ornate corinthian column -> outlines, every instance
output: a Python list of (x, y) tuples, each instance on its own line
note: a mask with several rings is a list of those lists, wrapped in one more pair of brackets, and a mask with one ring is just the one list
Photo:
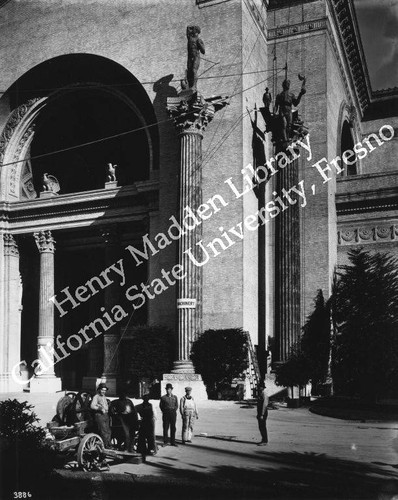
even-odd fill
[(55, 242), (50, 230), (34, 233), (35, 242), (40, 253), (40, 274), (39, 297), (39, 314), (38, 337), (38, 363), (36, 369), (36, 377), (31, 381), (30, 392), (55, 392), (61, 390), (61, 380), (55, 377), (54, 366), (54, 304), (49, 300), (54, 294), (54, 262)]
[[(180, 136), (180, 147), (181, 153), (179, 183), (179, 214), (180, 224), (185, 228), (183, 224), (184, 218), (190, 209), (194, 212), (202, 203), (202, 141), (204, 131), (207, 125), (213, 118), (217, 110), (225, 106), (227, 98), (218, 98), (206, 99), (198, 93), (189, 90), (181, 92), (178, 97), (168, 99), (167, 107), (169, 114), (173, 119)], [(200, 248), (196, 245), (202, 238), (202, 224), (196, 225), (191, 221), (192, 230), (186, 229), (178, 243), (178, 261), (186, 274), (186, 278), (178, 282), (177, 310), (178, 314), (178, 357), (174, 364), (172, 374), (163, 375), (163, 383), (170, 381), (181, 388), (176, 387), (176, 391), (183, 393), (183, 387), (189, 380), (190, 386), (196, 381), (198, 385), (196, 398), (199, 390), (204, 398), (206, 395), (200, 375), (194, 373), (194, 369), (190, 357), (191, 345), (197, 335), (202, 329), (202, 268), (194, 265), (186, 252), (189, 248), (199, 263), (201, 261)]]

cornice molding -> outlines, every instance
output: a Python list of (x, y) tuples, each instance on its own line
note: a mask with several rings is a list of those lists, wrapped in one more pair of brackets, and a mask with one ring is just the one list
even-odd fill
[(14, 234), (40, 230), (43, 227), (50, 229), (61, 227), (68, 228), (87, 226), (100, 221), (119, 222), (133, 220), (141, 220), (149, 215), (151, 211), (158, 210), (158, 183), (154, 181), (142, 181), (138, 186), (134, 185), (123, 188), (117, 188), (113, 190), (101, 190), (41, 199), (31, 200), (23, 202), (5, 202), (0, 205), (0, 220), (6, 221), (8, 230)]
[(365, 58), (355, 13), (351, 0), (327, 0), (332, 17), (337, 30), (341, 45), (343, 49), (348, 63), (347, 65), (353, 82), (355, 91), (363, 114), (371, 99), (371, 87)]

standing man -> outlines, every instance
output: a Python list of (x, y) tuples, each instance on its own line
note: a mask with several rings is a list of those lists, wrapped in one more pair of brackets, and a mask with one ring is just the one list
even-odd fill
[(268, 412), (267, 408), (269, 399), (265, 389), (265, 384), (261, 382), (258, 386), (257, 416), (259, 429), (260, 431), (262, 440), (258, 444), (258, 446), (266, 445), (268, 442), (268, 437), (266, 423)]
[(95, 413), (95, 421), (97, 425), (99, 434), (103, 440), (105, 448), (109, 448), (111, 443), (111, 432), (109, 419), (108, 406), (108, 402), (106, 396), (107, 386), (103, 383), (99, 383), (97, 390), (97, 394), (93, 398), (91, 404), (91, 408)]
[(183, 423), (182, 430), (182, 444), (185, 444), (186, 442), (191, 443), (192, 439), (194, 423), (195, 419), (198, 419), (198, 413), (196, 403), (191, 395), (192, 389), (190, 386), (185, 388), (186, 393), (184, 397), (180, 401), (180, 411), (182, 418)]
[(141, 418), (139, 430), (138, 444), (137, 451), (145, 457), (147, 455), (156, 455), (157, 449), (155, 439), (155, 417), (153, 407), (149, 400), (149, 394), (142, 395), (143, 403), (137, 406), (137, 411)]
[(175, 441), (176, 426), (176, 422), (178, 405), (178, 397), (172, 394), (173, 387), (171, 383), (165, 385), (167, 394), (161, 397), (160, 402), (160, 408), (162, 412), (163, 424), (163, 432), (164, 446), (167, 445), (168, 439), (168, 430), (170, 426), (170, 442), (171, 446), (178, 446)]
[[(134, 440), (138, 424), (138, 417), (137, 412), (132, 401), (128, 398), (125, 390), (119, 391), (119, 398), (111, 403), (110, 408), (110, 413), (118, 419), (120, 424), (122, 437), (121, 441), (124, 442), (125, 451), (129, 452), (133, 452)], [(119, 436), (118, 442), (121, 436)]]

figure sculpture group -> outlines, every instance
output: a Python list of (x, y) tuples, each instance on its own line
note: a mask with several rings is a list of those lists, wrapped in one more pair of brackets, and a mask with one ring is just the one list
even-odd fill
[(300, 118), (297, 111), (293, 111), (293, 106), (298, 106), (302, 97), (306, 92), (305, 84), (307, 79), (299, 74), (298, 77), (302, 82), (302, 86), (297, 98), (290, 90), (290, 80), (285, 79), (282, 84), (283, 90), (276, 97), (273, 112), (269, 111), (272, 101), (272, 97), (267, 86), (263, 98), (264, 107), (260, 109), (267, 127), (266, 132), (272, 132), (272, 139), (279, 150), (284, 150), (292, 143), (302, 138), (308, 134), (308, 129), (304, 126), (303, 122)]

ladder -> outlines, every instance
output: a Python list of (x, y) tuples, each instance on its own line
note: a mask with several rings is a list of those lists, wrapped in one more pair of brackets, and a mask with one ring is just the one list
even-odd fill
[(249, 332), (245, 332), (248, 349), (248, 367), (246, 371), (246, 376), (248, 377), (252, 394), (250, 395), (254, 398), (257, 394), (257, 387), (261, 380), (261, 376), (258, 362), (256, 353), (253, 346)]

